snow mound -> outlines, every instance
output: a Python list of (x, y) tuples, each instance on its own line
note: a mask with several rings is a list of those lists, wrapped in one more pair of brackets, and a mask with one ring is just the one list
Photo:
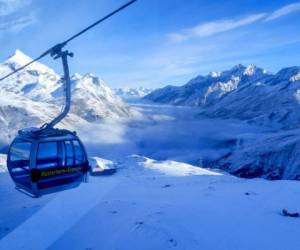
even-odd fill
[(158, 175), (177, 176), (182, 176), (203, 175), (220, 175), (222, 174), (205, 169), (188, 164), (175, 161), (168, 160), (164, 161), (159, 161), (155, 160), (145, 157), (137, 155), (131, 155), (123, 162), (119, 162), (119, 164), (126, 168), (126, 167), (134, 171), (138, 169), (144, 171), (150, 171), (154, 172)]
[(116, 166), (113, 162), (113, 161), (108, 160), (98, 157), (89, 157), (89, 164), (92, 169), (98, 171), (103, 171), (111, 169), (115, 169), (116, 167)]

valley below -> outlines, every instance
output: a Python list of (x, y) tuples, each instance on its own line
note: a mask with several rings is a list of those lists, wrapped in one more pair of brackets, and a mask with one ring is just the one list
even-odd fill
[(299, 141), (299, 129), (279, 130), (277, 126), (271, 126), (252, 124), (248, 122), (235, 119), (223, 119), (209, 118), (201, 114), (201, 109), (194, 107), (148, 104), (132, 104), (131, 107), (142, 115), (135, 119), (126, 119), (115, 121), (107, 121), (103, 123), (90, 125), (86, 127), (78, 127), (79, 134), (83, 139), (90, 155), (104, 157), (115, 161), (132, 154), (138, 154), (158, 160), (173, 160), (187, 163), (201, 167), (224, 170), (238, 176), (248, 178), (263, 177), (270, 180), (279, 179), (298, 179), (300, 171), (298, 167), (299, 161), (296, 152)]
[(253, 141), (267, 133), (272, 133), (273, 129), (269, 127), (264, 127), (248, 124), (242, 121), (231, 119), (210, 119), (200, 114), (199, 108), (167, 105), (143, 104), (132, 104), (132, 107), (143, 115), (137, 119), (129, 119), (120, 121), (107, 121), (101, 124), (92, 124), (94, 128), (90, 134), (91, 129), (82, 127), (78, 127), (79, 134), (85, 143), (90, 155), (99, 155), (103, 157), (116, 160), (131, 154), (137, 154), (152, 158), (159, 160), (173, 160), (180, 161), (200, 166), (217, 159), (237, 147), (243, 142)]

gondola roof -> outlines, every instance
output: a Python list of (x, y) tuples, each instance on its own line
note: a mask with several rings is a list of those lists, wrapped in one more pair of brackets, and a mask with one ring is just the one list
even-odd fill
[(18, 131), (18, 135), (17, 138), (29, 140), (39, 141), (40, 140), (47, 141), (58, 140), (70, 140), (76, 138), (77, 138), (77, 136), (76, 132), (73, 132), (69, 130), (53, 128), (49, 129), (31, 128), (27, 128)]

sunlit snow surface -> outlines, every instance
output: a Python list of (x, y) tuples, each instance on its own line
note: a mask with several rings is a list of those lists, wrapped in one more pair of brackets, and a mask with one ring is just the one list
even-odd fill
[(300, 193), (297, 182), (287, 181), (245, 180), (216, 172), (173, 161), (157, 161), (134, 154), (119, 161), (121, 168), (115, 175), (103, 177), (90, 177), (89, 182), (75, 189), (36, 199), (28, 198), (14, 190), (5, 173), (0, 176), (1, 202), (0, 249), (119, 249), (123, 250), (142, 249), (177, 249), (196, 250), (200, 249), (279, 250), (285, 249), (296, 250), (300, 248), (298, 237), (300, 230), (300, 219), (284, 217), (280, 214), (283, 208), (293, 211), (300, 211)]

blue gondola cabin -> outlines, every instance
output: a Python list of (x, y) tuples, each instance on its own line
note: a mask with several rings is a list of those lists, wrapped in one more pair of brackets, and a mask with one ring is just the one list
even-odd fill
[(21, 130), (10, 146), (7, 160), (7, 164), (9, 172), (16, 185), (16, 188), (25, 192), (33, 196), (39, 196), (46, 193), (54, 192), (77, 186), (86, 179), (89, 166), (86, 152), (83, 145), (75, 132), (71, 132), (67, 130), (53, 129), (45, 133), (39, 134), (32, 130)]

